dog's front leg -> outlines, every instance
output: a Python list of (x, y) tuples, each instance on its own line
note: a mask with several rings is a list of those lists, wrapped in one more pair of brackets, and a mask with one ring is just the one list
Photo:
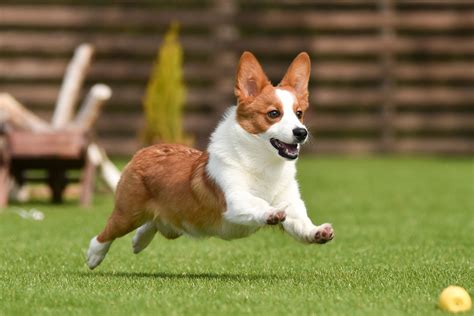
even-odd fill
[(287, 232), (296, 239), (302, 242), (323, 244), (333, 239), (334, 237), (334, 231), (331, 224), (326, 223), (318, 226), (313, 224), (310, 218), (308, 217), (305, 205), (300, 196), (296, 182), (291, 185), (291, 187), (287, 192), (279, 197), (288, 202), (286, 210), (287, 215), (286, 219), (282, 224), (286, 232)]
[(264, 200), (255, 196), (248, 192), (244, 191), (235, 191), (226, 195), (227, 209), (223, 215), (226, 220), (232, 223), (250, 226), (262, 226), (266, 224), (275, 225), (285, 221), (286, 215), (283, 208), (281, 209), (277, 207), (272, 207)]
[(333, 239), (334, 237), (334, 231), (331, 224), (327, 223), (318, 226), (314, 225), (308, 217), (300, 216), (288, 215), (285, 221), (282, 223), (285, 230), (292, 236), (296, 239), (302, 242), (323, 244)]
[(211, 176), (216, 182), (224, 193), (226, 204), (226, 210), (223, 214), (224, 219), (230, 223), (248, 226), (262, 226), (267, 224), (274, 225), (278, 224), (285, 220), (286, 214), (283, 209), (277, 207), (273, 207), (265, 200), (253, 194), (251, 188), (252, 176), (247, 173), (242, 171), (234, 166), (224, 162), (220, 159), (209, 159), (208, 171)]

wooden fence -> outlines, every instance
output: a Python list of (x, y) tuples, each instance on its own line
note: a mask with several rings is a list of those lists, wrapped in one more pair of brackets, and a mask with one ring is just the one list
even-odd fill
[(194, 135), (201, 149), (225, 108), (233, 102), (233, 84), (237, 60), (243, 50), (254, 51), (274, 83), (278, 82), (292, 58), (300, 51), (307, 51), (313, 59), (313, 75), (311, 83), (311, 112), (306, 121), (314, 135), (308, 147), (314, 152), (365, 153), (369, 152), (452, 153), (474, 153), (474, 1), (448, 0), (360, 0), (356, 1), (326, 0), (322, 1), (284, 0), (144, 1), (42, 0), (28, 3), (22, 0), (0, 1), (0, 91), (7, 91), (44, 117), (50, 117), (64, 70), (73, 50), (81, 42), (91, 42), (97, 47), (97, 53), (87, 83), (104, 82), (112, 87), (114, 95), (99, 122), (97, 130), (101, 141), (113, 154), (130, 154), (139, 147), (138, 134), (143, 123), (141, 100), (161, 38), (170, 22), (176, 20), (182, 24), (181, 40), (185, 50), (185, 76), (188, 87), (185, 123), (186, 130)]

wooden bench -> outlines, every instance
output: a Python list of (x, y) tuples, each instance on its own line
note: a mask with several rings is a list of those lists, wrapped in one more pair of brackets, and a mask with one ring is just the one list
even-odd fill
[[(88, 159), (87, 150), (89, 142), (88, 135), (82, 132), (61, 130), (57, 132), (34, 133), (23, 131), (12, 131), (6, 133), (6, 146), (0, 159), (0, 208), (8, 204), (9, 174), (20, 186), (27, 182), (47, 182), (52, 192), (52, 203), (62, 203), (64, 189), (70, 182), (82, 182), (80, 200), (81, 204), (85, 206), (90, 204), (94, 187), (95, 175), (95, 165)], [(29, 174), (29, 170), (46, 170), (46, 176), (37, 176)], [(72, 170), (82, 170), (81, 178), (71, 177), (68, 173)]]
[[(10, 94), (0, 92), (0, 208), (8, 205), (8, 196), (10, 184), (10, 175), (20, 187), (27, 182), (47, 182), (52, 192), (52, 201), (59, 204), (62, 200), (63, 192), (68, 183), (82, 181), (82, 191), (80, 200), (83, 205), (88, 205), (92, 197), (95, 171), (95, 166), (103, 162), (107, 164), (106, 155), (102, 152), (95, 155), (101, 155), (94, 164), (91, 160), (93, 150), (89, 149), (97, 146), (89, 146), (91, 141), (89, 137), (103, 105), (111, 96), (112, 92), (110, 88), (103, 84), (96, 84), (92, 86), (83, 101), (80, 110), (76, 113), (75, 108), (80, 96), (82, 87), (94, 50), (93, 46), (89, 44), (81, 44), (77, 48), (71, 61), (68, 65), (59, 92), (51, 122), (47, 122), (29, 110)], [(83, 169), (81, 179), (69, 176), (69, 171)], [(112, 168), (112, 187), (114, 189), (118, 171)], [(29, 171), (37, 169), (46, 170), (46, 176), (40, 176)]]

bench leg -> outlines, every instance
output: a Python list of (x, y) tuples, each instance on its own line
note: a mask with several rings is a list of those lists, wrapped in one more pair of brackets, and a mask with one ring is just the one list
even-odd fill
[(52, 202), (58, 204), (63, 202), (63, 193), (65, 188), (67, 184), (66, 171), (63, 169), (50, 169), (49, 172), (49, 178), (48, 180), (49, 184), (52, 194)]
[[(9, 157), (6, 150), (4, 149), (5, 150), (0, 150), (0, 208), (8, 207), (9, 185), (10, 185), (9, 180), (9, 161)], [(1, 138), (0, 141), (1, 143)]]
[(0, 208), (3, 208), (8, 206), (9, 185), (9, 171), (8, 164), (4, 163), (3, 162), (0, 166)]
[(81, 205), (86, 207), (90, 205), (92, 198), (94, 189), (95, 181), (96, 166), (89, 160), (91, 159), (86, 158), (86, 162), (84, 168), (82, 176), (81, 187), (81, 194), (80, 199)]

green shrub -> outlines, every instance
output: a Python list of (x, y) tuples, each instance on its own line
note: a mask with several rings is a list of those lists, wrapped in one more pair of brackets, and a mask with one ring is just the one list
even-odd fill
[(145, 113), (146, 122), (143, 134), (143, 141), (147, 145), (159, 142), (164, 143), (189, 143), (183, 132), (183, 107), (185, 100), (186, 89), (183, 80), (183, 51), (178, 39), (179, 31), (179, 27), (177, 23), (173, 23), (167, 32), (157, 55), (147, 87), (145, 97), (143, 102)]

